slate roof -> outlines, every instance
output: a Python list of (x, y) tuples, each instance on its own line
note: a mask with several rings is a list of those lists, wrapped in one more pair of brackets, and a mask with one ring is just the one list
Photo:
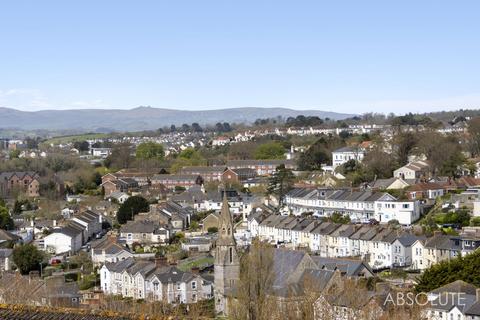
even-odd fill
[(0, 241), (17, 241), (22, 239), (21, 237), (10, 232), (6, 230), (0, 229)]
[(333, 270), (331, 271), (339, 270), (343, 274), (350, 276), (359, 276), (359, 274), (363, 269), (367, 269), (370, 273), (374, 274), (369, 265), (361, 260), (350, 259), (344, 258), (329, 258), (318, 256), (310, 256), (315, 263), (320, 269)]
[(183, 167), (180, 171), (180, 173), (185, 174), (194, 174), (211, 173), (223, 173), (224, 170), (225, 172), (226, 166), (189, 166), (187, 167)]
[(200, 175), (190, 174), (157, 174), (152, 177), (152, 180), (158, 180), (162, 181), (166, 180), (179, 181), (196, 181), (199, 176)]
[(283, 160), (279, 159), (281, 160), (231, 160), (227, 162), (227, 167), (233, 167), (252, 166), (277, 166), (282, 164), (295, 166), (295, 161), (291, 160)]
[(404, 246), (407, 247), (412, 245), (418, 240), (423, 240), (427, 237), (423, 236), (417, 236), (412, 234), (406, 233), (397, 238), (400, 243)]
[(123, 233), (133, 233), (131, 234), (140, 233), (144, 233), (148, 234), (155, 233), (161, 228), (166, 227), (154, 222), (153, 222), (149, 220), (137, 220), (135, 221), (129, 221), (124, 225), (121, 227), (120, 232)]
[(273, 259), (273, 270), (275, 277), (273, 284), (273, 287), (277, 289), (287, 286), (287, 281), (289, 277), (294, 271), (300, 263), (305, 257), (306, 253), (296, 250), (273, 249), (272, 259)]
[(134, 264), (135, 264), (135, 260), (131, 257), (128, 258), (114, 263), (107, 263), (106, 262), (105, 267), (112, 272), (120, 273), (127, 269)]
[(362, 150), (358, 148), (354, 148), (352, 147), (347, 146), (345, 147), (344, 147), (337, 149), (333, 151), (332, 152), (332, 153), (336, 153), (351, 152), (356, 153), (361, 151)]

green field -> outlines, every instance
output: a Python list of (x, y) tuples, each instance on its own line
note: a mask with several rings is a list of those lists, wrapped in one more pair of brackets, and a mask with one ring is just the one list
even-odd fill
[(52, 138), (45, 141), (44, 143), (49, 144), (62, 144), (79, 141), (83, 141), (89, 139), (97, 139), (106, 138), (112, 135), (104, 133), (86, 133), (88, 134), (75, 135), (61, 136)]

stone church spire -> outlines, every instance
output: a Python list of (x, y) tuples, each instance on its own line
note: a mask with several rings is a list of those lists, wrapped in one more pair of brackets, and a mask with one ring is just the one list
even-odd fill
[(234, 237), (234, 227), (232, 217), (229, 208), (228, 199), (225, 190), (223, 196), (223, 201), (219, 221), (219, 225), (218, 230), (219, 234), (217, 242), (217, 246), (222, 245), (227, 245), (234, 246), (236, 245)]
[(234, 227), (232, 217), (229, 208), (228, 199), (225, 191), (224, 190), (223, 198), (223, 202), (219, 219), (218, 230), (218, 238), (216, 242), (214, 269), (214, 282), (215, 288), (214, 292), (215, 300), (215, 308), (217, 313), (221, 314), (228, 315), (228, 302), (231, 295), (232, 291), (236, 286), (239, 278), (240, 268), (239, 258), (237, 253), (234, 235)]

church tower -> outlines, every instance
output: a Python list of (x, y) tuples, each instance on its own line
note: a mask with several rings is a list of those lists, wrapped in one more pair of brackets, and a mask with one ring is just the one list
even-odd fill
[(224, 192), (222, 205), (218, 228), (218, 238), (216, 242), (214, 269), (214, 286), (215, 308), (217, 313), (228, 315), (228, 297), (232, 291), (239, 279), (240, 267), (239, 258), (236, 249), (236, 243), (234, 237), (234, 232), (233, 223), (226, 194), (226, 192)]

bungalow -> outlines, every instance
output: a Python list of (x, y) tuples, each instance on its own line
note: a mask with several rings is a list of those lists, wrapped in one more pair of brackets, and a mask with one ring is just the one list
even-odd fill
[(430, 170), (430, 166), (428, 162), (424, 161), (418, 161), (414, 162), (411, 162), (406, 165), (395, 170), (394, 171), (394, 177), (399, 177), (405, 180), (406, 179), (414, 179), (425, 178), (427, 177)]
[(435, 183), (417, 183), (407, 188), (406, 193), (408, 199), (413, 200), (433, 200), (444, 195), (444, 188), (442, 185)]

